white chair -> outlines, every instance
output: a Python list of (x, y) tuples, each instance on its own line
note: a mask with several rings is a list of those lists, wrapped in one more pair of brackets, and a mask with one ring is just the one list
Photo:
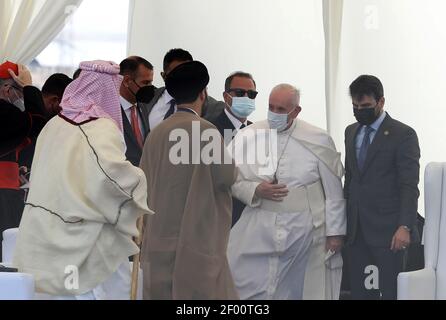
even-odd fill
[[(0, 273), (0, 300), (34, 300), (35, 284), (33, 276), (29, 274), (17, 273)], [(12, 267), (12, 261), (18, 233), (18, 228), (14, 229), (10, 229), (3, 232), (2, 251), (2, 261), (1, 265), (8, 267)]]
[(425, 210), (426, 220), (424, 234), (424, 241), (425, 269), (418, 271), (406, 273), (401, 273), (398, 278), (398, 300), (446, 300), (446, 163), (432, 163), (426, 168), (425, 177)]
[(11, 229), (3, 231), (2, 252), (2, 261), (5, 263), (12, 263), (14, 250), (16, 245), (17, 237), (19, 228), (14, 228), (16, 229)]
[(34, 279), (32, 275), (19, 273), (0, 273), (0, 300), (33, 300), (34, 296), (35, 288)]
[[(14, 229), (11, 229), (4, 231), (3, 236), (2, 250), (3, 260), (4, 261), (3, 265), (11, 266), (18, 233), (18, 228)], [(57, 299), (57, 297), (45, 294), (38, 293), (34, 294), (34, 279), (32, 283), (33, 293), (32, 297), (36, 300), (53, 300)], [(140, 268), (138, 280), (138, 285), (137, 300), (142, 300), (143, 296), (143, 273)], [(10, 279), (10, 281), (18, 281), (25, 287), (26, 279), (30, 278), (21, 274), (14, 274), (20, 276), (14, 277), (10, 273), (10, 276), (5, 278)], [(2, 293), (1, 289), (3, 285), (2, 278), (0, 278), (0, 299), (1, 301)], [(129, 267), (132, 272), (133, 263), (131, 261)], [(20, 288), (21, 284), (17, 287)], [(10, 283), (14, 282), (7, 282)]]

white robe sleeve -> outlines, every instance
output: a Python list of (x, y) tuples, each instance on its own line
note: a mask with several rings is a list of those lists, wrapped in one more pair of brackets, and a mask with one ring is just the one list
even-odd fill
[(339, 236), (346, 235), (347, 228), (346, 215), (346, 202), (344, 198), (342, 183), (341, 179), (334, 174), (328, 168), (323, 162), (319, 161), (318, 167), (326, 198), (326, 236)]
[[(227, 149), (232, 157), (233, 157), (238, 168), (238, 173), (236, 181), (232, 188), (232, 195), (246, 205), (253, 208), (258, 208), (261, 204), (261, 199), (256, 196), (255, 192), (257, 188), (261, 183), (257, 181), (257, 177), (258, 167), (254, 164), (251, 165), (244, 163), (243, 159), (245, 159), (246, 153), (249, 149), (247, 146), (251, 143), (251, 139), (255, 138), (255, 134), (250, 130), (253, 129), (249, 127), (239, 132), (232, 142), (228, 145)], [(244, 139), (248, 137), (248, 141)]]
[(237, 179), (236, 183), (232, 186), (232, 195), (246, 205), (253, 208), (259, 207), (261, 204), (261, 199), (256, 196), (255, 193), (257, 188), (260, 184), (260, 182), (255, 182), (245, 179), (241, 168), (240, 168)]
[(141, 215), (154, 213), (147, 206), (147, 185), (146, 178), (142, 170), (134, 166), (126, 159), (124, 151), (125, 147), (122, 141), (121, 133), (113, 122), (108, 120), (101, 119), (95, 121), (94, 125), (81, 127), (87, 141), (91, 162), (91, 175), (96, 177), (89, 181), (85, 190), (91, 204), (94, 204), (98, 213), (102, 215), (107, 223), (115, 226), (118, 231), (128, 235), (137, 235), (136, 220)]

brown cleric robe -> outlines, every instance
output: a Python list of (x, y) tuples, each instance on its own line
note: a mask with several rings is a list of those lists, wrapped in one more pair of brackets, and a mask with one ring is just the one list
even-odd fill
[[(146, 174), (148, 183), (149, 205), (156, 213), (152, 217), (148, 217), (145, 223), (141, 261), (144, 277), (144, 299), (161, 300), (232, 300), (238, 298), (226, 255), (231, 225), (232, 202), (230, 188), (236, 180), (237, 170), (233, 162), (226, 164), (214, 164), (206, 165), (201, 160), (199, 164), (174, 164), (171, 156), (179, 154), (173, 151), (179, 140), (169, 141), (172, 131), (176, 129), (183, 130), (185, 139), (181, 140), (187, 147), (182, 155), (191, 161), (193, 148), (192, 140), (209, 128), (215, 131), (215, 135), (222, 155), (227, 152), (220, 135), (214, 126), (189, 110), (186, 112), (177, 112), (151, 132), (143, 152), (141, 167)], [(204, 147), (207, 143), (201, 142), (198, 136), (198, 146)], [(195, 129), (193, 134), (193, 127), (199, 126), (199, 130)]]

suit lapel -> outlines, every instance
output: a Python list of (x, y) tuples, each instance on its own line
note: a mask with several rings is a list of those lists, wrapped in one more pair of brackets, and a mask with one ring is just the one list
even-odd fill
[(143, 112), (141, 107), (138, 104), (138, 110), (137, 108), (140, 117), (142, 121), (143, 128), (143, 138), (147, 137), (147, 135), (149, 131), (149, 121), (148, 117), (145, 116)]
[(133, 132), (133, 129), (130, 122), (129, 121), (126, 114), (125, 115), (125, 111), (121, 108), (122, 112), (122, 117), (123, 123), (124, 133), (127, 139), (126, 140), (126, 141), (130, 141), (135, 145), (139, 147), (139, 145)]
[(234, 131), (235, 130), (240, 128), (235, 128), (233, 124), (226, 114), (227, 113), (223, 111), (222, 115), (220, 116), (223, 126), (223, 128), (230, 129)]
[(358, 134), (361, 127), (359, 123), (357, 123), (357, 125), (356, 123), (351, 131), (350, 130), (351, 133), (348, 138), (347, 144), (347, 148), (350, 148), (347, 152), (349, 158), (349, 162), (351, 165), (356, 174), (359, 174), (359, 170), (356, 151), (356, 138)]
[(377, 133), (376, 134), (374, 139), (368, 150), (367, 155), (366, 161), (362, 173), (363, 175), (365, 173), (372, 162), (374, 158), (378, 152), (385, 143), (389, 136), (390, 132), (391, 123), (390, 121), (391, 119), (389, 115), (386, 115), (386, 117), (380, 127)]
[(151, 113), (154, 107), (162, 96), (164, 94), (165, 88), (160, 88), (155, 91), (155, 95), (151, 102), (147, 104), (141, 103), (139, 105), (142, 115), (145, 127), (146, 135), (147, 136), (150, 132), (151, 130), (149, 120), (150, 113)]

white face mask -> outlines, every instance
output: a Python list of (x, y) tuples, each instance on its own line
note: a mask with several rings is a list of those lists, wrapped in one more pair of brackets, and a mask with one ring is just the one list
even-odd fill
[(24, 99), (19, 99), (15, 101), (14, 104), (17, 108), (19, 108), (23, 113), (25, 110), (25, 106)]
[(271, 111), (268, 112), (268, 119), (270, 126), (271, 129), (276, 130), (279, 132), (281, 132), (287, 129), (288, 125), (288, 121), (289, 115), (291, 115), (294, 111), (294, 110), (287, 114), (281, 114), (275, 113)]
[(242, 118), (246, 118), (250, 116), (255, 110), (256, 109), (255, 100), (247, 97), (232, 97), (232, 104), (231, 109), (233, 113), (236, 117)]
[(15, 94), (16, 98), (13, 102), (9, 97), (8, 100), (9, 102), (14, 105), (23, 112), (25, 111), (25, 106), (24, 99), (19, 97), (15, 91), (14, 92), (14, 96)]

